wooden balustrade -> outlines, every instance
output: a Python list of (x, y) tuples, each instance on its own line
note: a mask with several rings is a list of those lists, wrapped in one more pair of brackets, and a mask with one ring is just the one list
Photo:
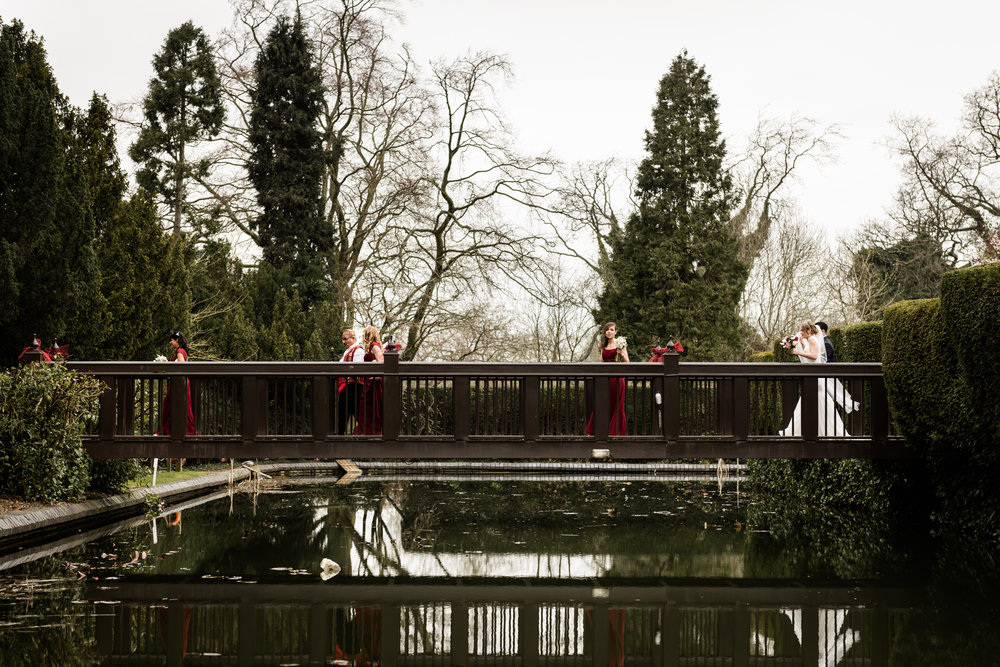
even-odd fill
[[(912, 454), (892, 427), (880, 364), (679, 363), (678, 355), (666, 355), (662, 363), (401, 363), (397, 354), (386, 353), (384, 363), (294, 362), (189, 362), (182, 364), (134, 362), (73, 362), (71, 369), (96, 376), (105, 383), (98, 423), (87, 437), (86, 448), (94, 457), (388, 458), (586, 459), (605, 449), (615, 459), (818, 458), (907, 458)], [(347, 389), (352, 405), (341, 406), (338, 377), (382, 382), (381, 416), (360, 398), (361, 389)], [(609, 378), (625, 378), (626, 435), (612, 435)], [(825, 388), (858, 402), (858, 409), (847, 412), (811, 399)], [(186, 377), (189, 381), (196, 433), (186, 433)], [(170, 386), (170, 435), (156, 435)], [(382, 427), (370, 433), (356, 426), (364, 410)], [(593, 435), (585, 434), (593, 414)]]

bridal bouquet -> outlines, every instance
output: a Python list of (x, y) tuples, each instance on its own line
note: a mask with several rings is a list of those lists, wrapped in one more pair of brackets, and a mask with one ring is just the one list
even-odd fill
[(164, 355), (160, 354), (162, 355), (157, 355), (154, 359), (155, 362), (165, 362), (168, 360), (167, 359)]
[(784, 338), (782, 344), (784, 347), (788, 348), (792, 347), (798, 342), (799, 338), (797, 335), (789, 335)]

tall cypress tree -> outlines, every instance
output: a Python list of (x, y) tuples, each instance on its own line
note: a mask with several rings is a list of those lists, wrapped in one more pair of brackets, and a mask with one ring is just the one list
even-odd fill
[(661, 79), (652, 118), (652, 128), (645, 136), (646, 155), (637, 172), (638, 211), (629, 218), (620, 237), (612, 239), (612, 255), (598, 307), (599, 319), (616, 321), (619, 329), (637, 348), (675, 338), (687, 344), (693, 359), (716, 360), (733, 357), (740, 348), (738, 304), (747, 276), (747, 268), (738, 258), (738, 240), (727, 223), (733, 202), (731, 181), (724, 169), (725, 144), (720, 135), (717, 113), (718, 102), (704, 68), (683, 52), (674, 59), (668, 73)]
[(261, 213), (255, 222), (261, 241), (263, 257), (283, 289), (297, 291), (306, 309), (322, 300), (327, 293), (333, 240), (332, 230), (322, 217), (322, 181), (324, 157), (319, 121), (323, 98), (322, 82), (299, 18), (280, 17), (269, 34), (255, 63), (256, 86), (253, 91), (249, 130), (251, 153), (247, 165), (250, 179), (256, 190)]
[(48, 343), (54, 336), (73, 336), (70, 326), (91, 306), (97, 268), (94, 251), (94, 226), (82, 153), (74, 127), (79, 112), (71, 107), (59, 91), (41, 42), (17, 20), (9, 24), (0, 23), (0, 286), (0, 363), (9, 363), (36, 332)]
[(155, 74), (143, 103), (144, 120), (139, 134), (129, 151), (130, 157), (141, 167), (137, 173), (138, 183), (148, 191), (162, 196), (173, 211), (173, 235), (179, 237), (185, 200), (185, 183), (193, 175), (206, 173), (208, 166), (206, 160), (192, 160), (188, 150), (198, 141), (216, 136), (221, 128), (224, 118), (220, 81), (207, 38), (202, 30), (189, 21), (169, 32), (162, 49), (153, 59)]

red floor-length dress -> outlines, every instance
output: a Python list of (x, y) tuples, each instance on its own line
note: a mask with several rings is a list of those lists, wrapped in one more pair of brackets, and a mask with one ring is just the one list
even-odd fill
[[(169, 382), (163, 401), (161, 413), (161, 424), (159, 428), (156, 432), (157, 435), (170, 435), (171, 397)], [(185, 378), (187, 415), (186, 416), (186, 435), (197, 435), (192, 407), (190, 379)], [(177, 361), (180, 356), (182, 361), (187, 361), (188, 355), (184, 349), (178, 347), (171, 361)]]
[[(626, 381), (624, 377), (609, 378), (609, 406), (610, 412), (609, 435), (615, 436), (626, 435), (625, 392)], [(602, 348), (602, 362), (616, 363), (618, 349), (609, 350)], [(591, 415), (586, 428), (586, 436), (594, 435), (593, 424), (593, 413)]]
[[(355, 433), (367, 435), (382, 435), (383, 383), (383, 378), (376, 376), (366, 376), (364, 380), (362, 393), (359, 403)], [(364, 362), (376, 361), (376, 356), (373, 349), (377, 346), (381, 352), (380, 343), (373, 343), (372, 350), (364, 355)]]

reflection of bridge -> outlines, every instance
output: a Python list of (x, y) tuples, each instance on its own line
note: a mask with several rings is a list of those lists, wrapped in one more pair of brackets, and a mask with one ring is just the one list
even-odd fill
[[(880, 364), (679, 363), (676, 355), (666, 355), (663, 363), (595, 364), (400, 363), (397, 354), (387, 354), (385, 364), (188, 362), (182, 365), (126, 362), (71, 362), (72, 369), (100, 377), (108, 386), (101, 398), (99, 424), (85, 444), (94, 457), (391, 458), (589, 459), (602, 449), (613, 459), (728, 458), (903, 458), (909, 452), (893, 433)], [(337, 378), (349, 374), (353, 378), (378, 377), (384, 385), (380, 435), (353, 435), (355, 420), (337, 408)], [(803, 400), (795, 433), (780, 435), (802, 397), (815, 397), (827, 385), (834, 394), (849, 393), (861, 406), (849, 414), (814, 400)], [(609, 435), (611, 377), (624, 377), (628, 435)], [(197, 435), (185, 435), (186, 400), (185, 378), (189, 378)], [(156, 436), (166, 396), (170, 402), (170, 436)], [(831, 419), (839, 424), (839, 432), (820, 434)], [(593, 414), (594, 435), (585, 435), (585, 426)]]
[(216, 581), (188, 582), (154, 578), (114, 582), (88, 582), (87, 595), (97, 613), (94, 630), (97, 647), (107, 664), (234, 664), (238, 665), (327, 664), (338, 658), (349, 664), (418, 665), (591, 665), (595, 666), (764, 665), (826, 666), (843, 665), (887, 665), (891, 640), (909, 607), (920, 600), (920, 594), (910, 589), (871, 588), (854, 581), (825, 587), (797, 581), (773, 582), (666, 580), (640, 582), (604, 579), (589, 582), (540, 580), (503, 581), (438, 579), (382, 580), (334, 579), (324, 583), (284, 579), (280, 583)]

